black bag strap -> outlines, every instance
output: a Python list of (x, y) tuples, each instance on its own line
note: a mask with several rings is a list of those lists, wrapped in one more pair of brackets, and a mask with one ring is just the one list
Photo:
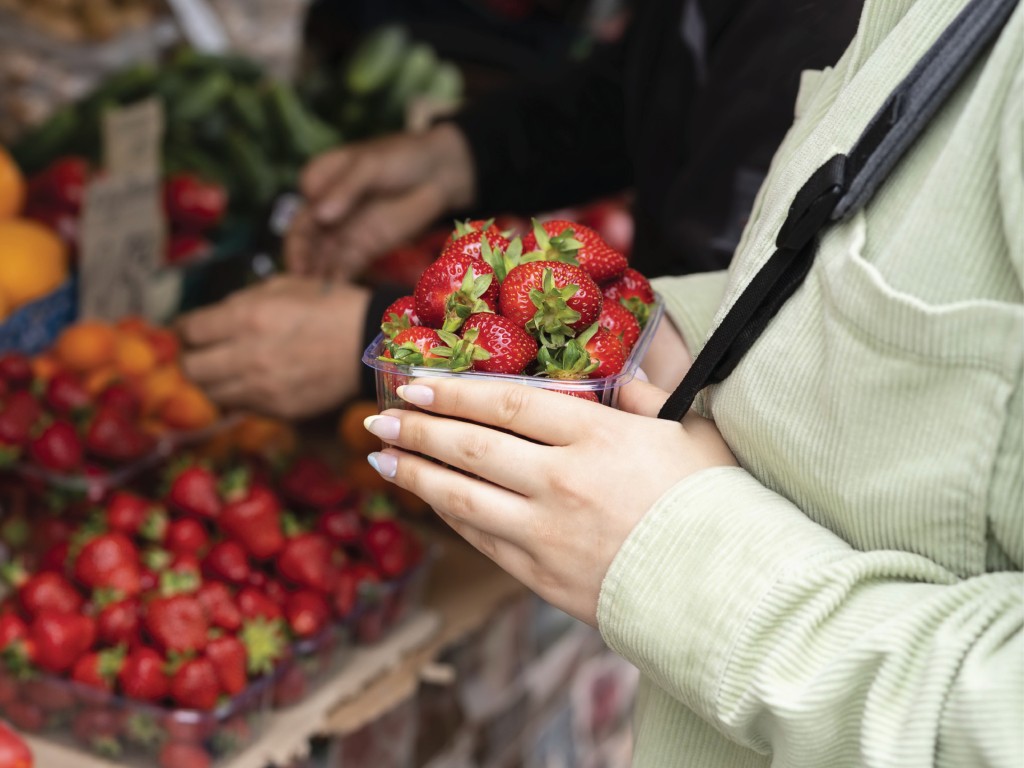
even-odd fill
[(797, 193), (776, 239), (776, 249), (741, 294), (706, 343), (682, 381), (663, 406), (658, 418), (681, 421), (702, 388), (726, 379), (788, 298), (798, 289), (811, 268), (822, 232), (833, 222), (846, 219), (862, 208), (872, 197), (980, 55), (1001, 30), (1017, 4), (1017, 0), (971, 0), (882, 105), (848, 154), (836, 154), (816, 170)]

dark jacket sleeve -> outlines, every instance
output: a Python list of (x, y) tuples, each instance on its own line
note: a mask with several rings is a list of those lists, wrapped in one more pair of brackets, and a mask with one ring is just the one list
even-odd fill
[(488, 215), (497, 212), (532, 213), (580, 203), (620, 191), (632, 185), (631, 166), (626, 146), (623, 83), (623, 43), (600, 48), (588, 60), (555, 73), (546, 81), (531, 80), (480, 97), (451, 119), (466, 135), (474, 158), (477, 175), (477, 210)]

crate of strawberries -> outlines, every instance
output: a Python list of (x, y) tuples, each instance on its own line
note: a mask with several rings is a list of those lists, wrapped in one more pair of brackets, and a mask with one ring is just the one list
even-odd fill
[(294, 705), (346, 663), (354, 641), (377, 641), (411, 606), (430, 559), (420, 539), (393, 516), (394, 509), (380, 496), (355, 493), (345, 479), (320, 459), (302, 456), (280, 471), (256, 462), (218, 470), (187, 456), (164, 467), (158, 494), (119, 489), (100, 501), (86, 520), (21, 553), (2, 570), (9, 591), (0, 608), (0, 712), (22, 730), (73, 744), (139, 766), (209, 765), (251, 743), (271, 709)]
[(384, 311), (380, 334), (364, 353), (363, 362), (376, 370), (377, 399), (382, 409), (407, 407), (394, 391), (414, 377), (457, 375), (480, 378), (498, 377), (614, 406), (619, 388), (633, 378), (663, 312), (662, 301), (642, 274), (629, 266), (625, 255), (605, 243), (593, 229), (568, 220), (534, 221), (533, 230), (521, 237), (500, 230), (490, 221), (459, 222), (438, 256), (422, 273), (412, 295), (400, 298)]

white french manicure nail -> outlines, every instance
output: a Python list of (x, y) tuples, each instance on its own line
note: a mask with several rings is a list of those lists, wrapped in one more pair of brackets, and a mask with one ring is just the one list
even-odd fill
[(431, 388), (423, 385), (411, 384), (413, 385), (404, 385), (397, 388), (396, 392), (400, 398), (411, 404), (421, 406), (428, 406), (432, 404), (434, 400), (434, 393)]
[(386, 478), (394, 478), (397, 472), (397, 458), (389, 454), (378, 452), (374, 452), (367, 456), (368, 463), (380, 474)]
[(383, 440), (395, 440), (398, 438), (400, 429), (400, 420), (394, 417), (381, 415), (368, 416), (363, 423), (365, 429)]

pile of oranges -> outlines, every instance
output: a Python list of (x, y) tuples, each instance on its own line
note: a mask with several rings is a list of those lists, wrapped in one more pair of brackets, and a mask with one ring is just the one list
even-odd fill
[(187, 431), (202, 429), (213, 424), (220, 416), (218, 409), (203, 392), (186, 378), (179, 365), (179, 340), (172, 331), (151, 325), (139, 317), (125, 317), (113, 324), (94, 320), (83, 320), (65, 329), (50, 349), (33, 360), (36, 378), (48, 380), (59, 371), (70, 372), (76, 376), (90, 395), (97, 398), (109, 387), (116, 383), (126, 387), (137, 397), (144, 428), (157, 434), (166, 430)]
[(22, 306), (50, 293), (61, 285), (68, 277), (68, 253), (66, 245), (54, 231), (40, 223), (21, 217), (26, 195), (26, 183), (23, 175), (8, 153), (0, 146), (0, 322)]

